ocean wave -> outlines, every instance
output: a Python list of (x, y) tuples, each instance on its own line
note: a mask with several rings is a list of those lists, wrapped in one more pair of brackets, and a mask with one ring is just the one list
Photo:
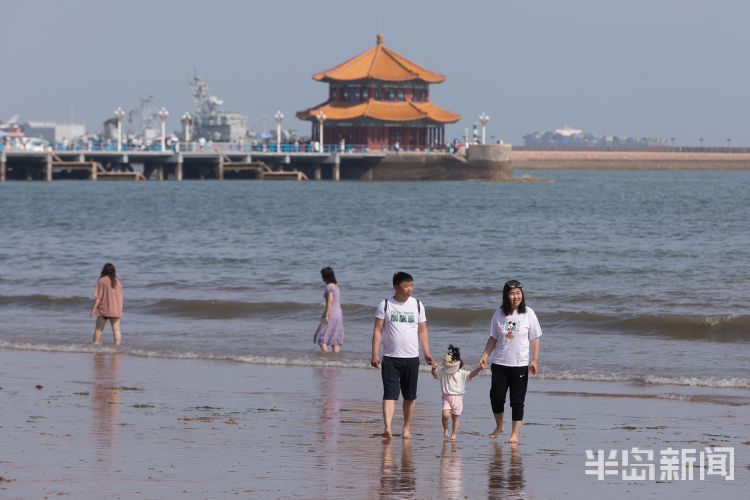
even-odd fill
[[(578, 333), (620, 333), (638, 335), (656, 335), (676, 339), (727, 342), (750, 341), (750, 315), (737, 314), (697, 315), (657, 314), (602, 314), (586, 312), (556, 311), (538, 311), (544, 329), (574, 330)], [(320, 308), (321, 303), (305, 303), (290, 301), (272, 301), (258, 302), (235, 300), (194, 299), (165, 298), (161, 299), (127, 299), (126, 309), (128, 313), (135, 312), (151, 315), (171, 315), (194, 319), (227, 319), (284, 316), (296, 313), (309, 313)], [(0, 296), (0, 306), (9, 306), (70, 312), (88, 308), (93, 300), (87, 297), (35, 294), (31, 295)], [(428, 320), (431, 324), (450, 327), (481, 326), (485, 328), (494, 311), (493, 309), (474, 309), (455, 307), (431, 307), (427, 305)], [(342, 307), (346, 317), (360, 319), (372, 317), (376, 304), (343, 303)]]
[(293, 302), (252, 302), (193, 299), (189, 300), (173, 299), (160, 299), (142, 308), (144, 312), (159, 314), (170, 314), (184, 316), (197, 319), (230, 319), (248, 317), (260, 314), (286, 313), (311, 310), (312, 305)]
[[(294, 356), (257, 355), (238, 353), (220, 353), (189, 351), (173, 351), (122, 346), (116, 347), (110, 344), (57, 344), (0, 340), (0, 349), (13, 350), (24, 350), (44, 352), (79, 353), (121, 353), (136, 357), (193, 360), (217, 361), (258, 365), (296, 366), (305, 367), (329, 367), (363, 369), (370, 369), (369, 357), (356, 358), (337, 356), (300, 355)], [(660, 386), (667, 385), (693, 387), (750, 389), (750, 379), (742, 378), (721, 378), (676, 376), (672, 377), (604, 372), (578, 372), (566, 370), (546, 369), (535, 376), (541, 379), (548, 380), (563, 380), (589, 382), (611, 382), (630, 383), (648, 386)], [(429, 372), (431, 367), (421, 364), (420, 371)], [(479, 375), (486, 378), (491, 375), (489, 370), (485, 370)]]
[(562, 312), (557, 314), (559, 326), (579, 325), (583, 328), (593, 328), (599, 331), (623, 332), (633, 334), (654, 335), (660, 335), (678, 339), (723, 341), (750, 341), (750, 315), (698, 315), (650, 314), (617, 316), (596, 314), (585, 312)]
[(63, 297), (40, 294), (33, 295), (13, 296), (0, 296), (0, 305), (10, 305), (23, 306), (33, 308), (43, 308), (59, 310), (79, 309), (82, 307), (90, 307), (93, 301), (93, 298), (70, 296)]
[(671, 377), (647, 375), (587, 372), (575, 372), (563, 370), (545, 370), (538, 375), (541, 379), (558, 380), (564, 380), (594, 382), (627, 382), (645, 385), (668, 385), (721, 388), (739, 388), (746, 389), (750, 388), (750, 379), (738, 378), (684, 377), (679, 376)]

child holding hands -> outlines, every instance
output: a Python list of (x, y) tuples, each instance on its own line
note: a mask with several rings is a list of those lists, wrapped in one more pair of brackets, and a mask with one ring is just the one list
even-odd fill
[(438, 369), (437, 363), (433, 361), (432, 370), (433, 377), (440, 381), (442, 392), (442, 422), (444, 430), (444, 438), (449, 439), (448, 421), (452, 418), (452, 432), (449, 437), (451, 441), (456, 441), (459, 424), (459, 417), (462, 411), (462, 397), (465, 390), (465, 383), (473, 378), (483, 369), (479, 367), (470, 372), (462, 369), (464, 363), (461, 359), (459, 348), (449, 345), (448, 353), (443, 357), (443, 368)]

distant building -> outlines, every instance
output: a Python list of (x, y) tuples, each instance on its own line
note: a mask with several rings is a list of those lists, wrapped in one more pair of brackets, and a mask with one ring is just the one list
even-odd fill
[(531, 133), (523, 136), (524, 146), (572, 146), (595, 147), (632, 146), (668, 146), (666, 139), (643, 137), (638, 138), (634, 137), (605, 135), (599, 135), (572, 128), (565, 124), (562, 128), (551, 131)]
[(311, 122), (313, 141), (319, 141), (320, 129), (317, 116), (322, 112), (326, 117), (323, 125), (325, 144), (336, 144), (343, 141), (349, 144), (376, 146), (398, 144), (402, 147), (412, 147), (441, 146), (445, 144), (444, 124), (461, 120), (461, 115), (444, 109), (430, 102), (428, 85), (444, 82), (445, 76), (420, 66), (383, 45), (383, 37), (378, 33), (376, 46), (334, 67), (313, 75), (313, 79), (329, 83), (329, 99), (322, 104), (297, 112), (296, 117)]
[(60, 124), (53, 122), (26, 122), (21, 125), (21, 130), (24, 135), (28, 137), (35, 137), (45, 139), (51, 143), (55, 142), (59, 142), (65, 139), (70, 140), (76, 140), (86, 135), (85, 124)]

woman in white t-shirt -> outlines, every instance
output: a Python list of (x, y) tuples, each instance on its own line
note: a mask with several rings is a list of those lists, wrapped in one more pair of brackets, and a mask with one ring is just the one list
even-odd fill
[[(529, 370), (534, 375), (537, 370), (540, 345), (541, 327), (534, 311), (526, 305), (521, 283), (516, 280), (510, 280), (504, 284), (502, 305), (492, 316), (490, 336), (477, 366), (487, 368), (487, 359), (492, 353), (492, 382), (490, 397), (496, 428), (488, 437), (495, 438), (504, 431), (503, 417), (506, 392), (510, 390), (510, 404), (512, 411), (512, 429), (509, 442), (518, 443), (518, 436), (524, 412), (524, 406)], [(529, 363), (529, 346), (532, 352), (532, 359)]]

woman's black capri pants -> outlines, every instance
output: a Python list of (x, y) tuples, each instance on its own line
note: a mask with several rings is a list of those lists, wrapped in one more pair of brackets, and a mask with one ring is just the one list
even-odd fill
[(504, 408), (506, 396), (506, 392), (510, 389), (510, 404), (512, 411), (512, 420), (517, 421), (523, 421), (525, 396), (526, 395), (528, 378), (528, 366), (520, 366), (516, 367), (494, 364), (491, 365), (492, 379), (490, 394), (491, 404), (493, 413), (498, 414), (504, 412)]

